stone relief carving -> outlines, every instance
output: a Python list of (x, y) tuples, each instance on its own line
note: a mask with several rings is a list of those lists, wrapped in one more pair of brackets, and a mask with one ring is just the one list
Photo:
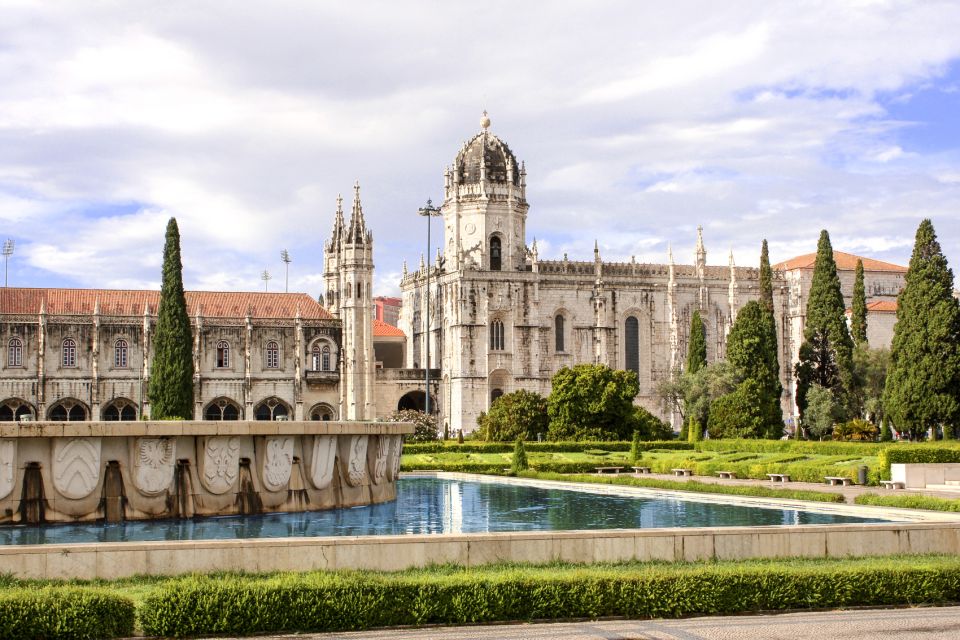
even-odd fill
[(100, 472), (101, 438), (97, 437), (76, 438), (55, 438), (53, 456), (53, 484), (57, 491), (66, 498), (81, 499), (91, 494), (98, 485)]
[(265, 437), (264, 452), (262, 456), (262, 479), (265, 487), (272, 492), (287, 488), (290, 480), (293, 462), (294, 446), (294, 440), (292, 436), (283, 436), (279, 437)]
[(176, 449), (175, 440), (170, 438), (137, 438), (135, 442), (133, 460), (133, 480), (138, 491), (146, 495), (157, 495), (167, 490), (171, 485), (174, 475)]
[(205, 488), (215, 494), (223, 494), (233, 487), (238, 477), (239, 473), (240, 443), (238, 437), (220, 436), (203, 438), (201, 461), (202, 459), (202, 467), (200, 477)]
[(383, 482), (386, 475), (389, 454), (391, 450), (390, 436), (381, 435), (376, 437), (376, 453), (373, 461), (372, 478), (373, 483), (378, 485)]
[(389, 481), (395, 481), (399, 476), (401, 461), (402, 447), (403, 441), (401, 435), (388, 436), (391, 442), (390, 451), (391, 449), (391, 456), (389, 464), (387, 468), (387, 476)]
[(327, 435), (314, 436), (310, 474), (313, 485), (320, 490), (327, 488), (332, 481), (337, 449), (337, 436)]
[(14, 484), (14, 472), (16, 464), (16, 441), (11, 439), (0, 439), (0, 499), (4, 498), (12, 492)]
[(356, 435), (351, 437), (349, 445), (349, 459), (346, 477), (347, 483), (351, 486), (357, 486), (362, 483), (366, 475), (366, 456), (368, 441), (368, 436), (364, 435)]

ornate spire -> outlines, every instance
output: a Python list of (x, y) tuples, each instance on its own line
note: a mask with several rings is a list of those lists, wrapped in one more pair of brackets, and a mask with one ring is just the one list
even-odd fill
[(366, 229), (363, 214), (360, 195), (360, 185), (358, 179), (354, 186), (354, 196), (347, 240), (352, 243), (356, 243), (360, 244), (364, 242), (366, 237)]
[(735, 321), (737, 314), (739, 301), (738, 298), (738, 286), (736, 278), (736, 269), (732, 247), (731, 246), (729, 257), (729, 268), (730, 280), (728, 294), (728, 302), (730, 310), (730, 316), (731, 324)]
[(486, 110), (484, 110), (480, 119), (481, 128), (485, 131), (489, 129), (491, 121)]
[(703, 229), (702, 225), (698, 225), (697, 230), (696, 257), (696, 263), (698, 275), (701, 279), (704, 273), (706, 262), (706, 251), (704, 246), (702, 233)]
[(408, 269), (406, 259), (403, 259), (402, 266), (402, 275), (404, 279), (406, 277), (408, 273)]

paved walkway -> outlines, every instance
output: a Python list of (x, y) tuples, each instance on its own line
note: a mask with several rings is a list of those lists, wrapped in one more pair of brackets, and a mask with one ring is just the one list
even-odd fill
[(663, 474), (653, 473), (637, 475), (636, 477), (683, 482), (694, 481), (711, 484), (719, 484), (749, 486), (764, 486), (772, 488), (783, 488), (818, 491), (826, 493), (843, 494), (847, 503), (853, 503), (855, 497), (864, 493), (874, 493), (896, 495), (922, 495), (947, 498), (960, 499), (960, 486), (957, 491), (916, 489), (888, 490), (881, 487), (856, 485), (844, 486), (832, 486), (825, 483), (791, 482), (785, 483), (754, 479), (722, 479), (712, 476), (677, 476), (670, 474)]
[[(836, 640), (904, 640), (918, 638), (926, 640), (956, 640), (960, 635), (960, 607), (922, 608), (791, 613), (786, 614), (695, 618), (676, 620), (621, 620), (456, 627), (432, 627), (420, 629), (396, 629), (348, 633), (300, 635), (294, 637), (321, 640), (651, 640), (785, 640), (812, 638), (830, 638)], [(274, 636), (274, 638), (291, 638), (295, 636)]]

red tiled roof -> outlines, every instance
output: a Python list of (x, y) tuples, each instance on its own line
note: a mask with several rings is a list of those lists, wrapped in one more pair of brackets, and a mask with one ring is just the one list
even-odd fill
[[(146, 304), (150, 314), (156, 314), (159, 301), (159, 291), (136, 290), (35, 288), (0, 288), (0, 313), (15, 314), (38, 314), (43, 302), (47, 313), (53, 315), (79, 315), (92, 314), (97, 302), (103, 315), (142, 316)], [(208, 291), (185, 291), (188, 313), (193, 318), (199, 308), (200, 316), (212, 318), (244, 318), (249, 313), (255, 319), (278, 318), (292, 318), (296, 316), (298, 305), (302, 319), (329, 319), (333, 317), (315, 299), (304, 293), (230, 292)]]
[[(878, 300), (869, 303), (866, 305), (868, 313), (896, 313), (898, 306), (897, 300)], [(847, 308), (845, 313), (851, 314), (853, 309)]]
[(404, 331), (375, 318), (373, 320), (373, 333), (374, 337), (405, 337)]
[[(857, 260), (862, 260), (865, 271), (907, 272), (907, 268), (902, 266), (839, 251), (834, 251), (834, 257), (838, 270), (855, 270)], [(792, 258), (786, 261), (776, 264), (773, 268), (780, 270), (813, 269), (817, 253), (811, 253)]]

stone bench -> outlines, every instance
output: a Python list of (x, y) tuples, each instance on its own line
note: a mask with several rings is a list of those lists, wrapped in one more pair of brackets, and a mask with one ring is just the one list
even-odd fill
[(768, 473), (767, 476), (772, 482), (778, 482), (785, 483), (791, 481), (790, 474)]
[(900, 481), (886, 480), (880, 480), (880, 486), (885, 489), (893, 490), (900, 489), (905, 489), (905, 483)]
[(677, 476), (693, 476), (693, 470), (686, 468), (675, 468), (671, 471)]
[(605, 473), (612, 473), (617, 475), (625, 468), (618, 466), (605, 466), (603, 467), (596, 467), (596, 472), (599, 476)]
[(736, 473), (731, 471), (718, 471), (717, 474), (719, 478), (724, 479), (736, 479)]
[(854, 484), (852, 479), (845, 477), (826, 476), (824, 481), (828, 484), (832, 486), (849, 486)]
[(651, 468), (644, 466), (634, 466), (630, 468), (632, 468), (635, 474), (651, 474)]

